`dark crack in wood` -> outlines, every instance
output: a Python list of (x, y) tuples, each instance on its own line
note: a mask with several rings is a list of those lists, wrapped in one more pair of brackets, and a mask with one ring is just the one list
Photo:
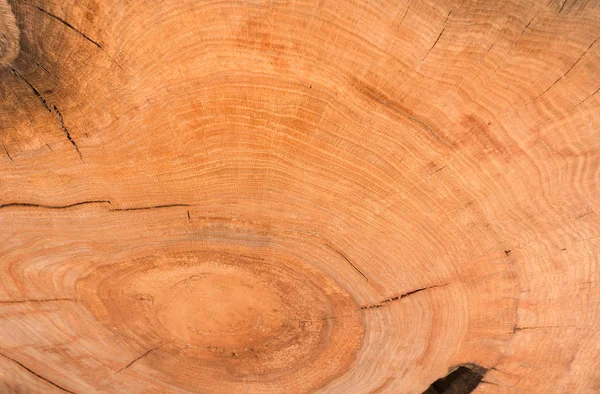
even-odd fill
[(429, 289), (441, 287), (445, 286), (449, 283), (444, 283), (446, 284), (434, 285), (430, 286), (410, 291), (397, 296), (392, 297), (379, 302), (379, 303), (363, 306), (358, 309), (359, 310), (375, 309), (383, 307), (392, 302), (394, 302), (409, 296)]
[(422, 60), (423, 62), (426, 59), (431, 51), (436, 45), (442, 36), (446, 28), (446, 24), (450, 15), (452, 11), (453, 10), (450, 10), (447, 15), (443, 25), (443, 29), (442, 29), (437, 38), (433, 44), (429, 49), (426, 54)]
[(29, 86), (29, 87), (46, 109), (49, 112), (55, 116), (63, 133), (75, 149), (77, 152), (81, 160), (83, 161), (82, 155), (76, 143), (72, 137), (69, 131), (65, 125), (64, 119), (61, 113), (55, 105), (51, 105), (39, 92), (22, 74), (13, 68), (11, 68), (12, 72), (16, 75)]
[(26, 366), (20, 362), (2, 353), (0, 353), (0, 357), (1, 356), (15, 363), (25, 370), (39, 379), (44, 381), (57, 388), (65, 392), (75, 394), (74, 392), (67, 389), (40, 375)]
[[(600, 37), (599, 37), (594, 40), (580, 56), (564, 74), (553, 82), (551, 85), (540, 94), (530, 101), (534, 101), (545, 94), (550, 90), (559, 82), (565, 78), (574, 68), (582, 59), (592, 47), (600, 38)], [(584, 100), (582, 102), (586, 100), (584, 98)]]
[(103, 49), (101, 45), (97, 42), (93, 40), (84, 33), (76, 28), (68, 22), (61, 18), (38, 6), (35, 6), (38, 10), (52, 18), (60, 22), (77, 33), (82, 37), (96, 46), (100, 49)]
[(2, 145), (5, 152), (7, 156), (10, 160), (10, 161), (14, 163), (14, 161), (7, 149), (4, 145)]
[[(515, 40), (512, 44), (507, 54), (507, 55), (511, 53), (513, 49), (515, 44), (519, 41), (529, 27), (533, 21), (538, 15), (538, 13), (536, 13), (532, 18), (525, 26), (522, 30), (519, 36)], [(498, 68), (500, 65), (499, 63)], [(494, 73), (495, 75), (495, 70)]]
[(576, 217), (576, 219), (580, 219), (594, 213), (594, 211), (589, 211), (591, 212), (588, 212), (579, 216)]
[(115, 372), (114, 374), (117, 374), (126, 369), (130, 367), (141, 359), (147, 356), (151, 353), (163, 346), (161, 345), (150, 349), (138, 357), (133, 360), (129, 363)]
[(77, 302), (77, 300), (76, 299), (68, 298), (52, 298), (48, 299), (36, 299), (14, 300), (0, 300), (0, 304), (13, 304), (34, 303), (58, 302), (63, 301), (70, 301)]
[(440, 171), (441, 171), (447, 167), (448, 166), (444, 166), (440, 168), (429, 174), (429, 176), (431, 176), (435, 174)]
[(110, 211), (132, 211), (147, 210), (158, 209), (174, 207), (188, 207), (191, 205), (187, 204), (166, 204), (164, 205), (160, 205), (141, 207), (118, 208), (110, 209)]
[(585, 98), (577, 104), (574, 106), (576, 107), (582, 104), (592, 97), (596, 95), (599, 91), (600, 93), (600, 88), (599, 88), (596, 90), (591, 94)]
[(519, 331), (527, 330), (546, 329), (563, 329), (567, 328), (576, 329), (582, 329), (582, 327), (575, 326), (569, 325), (552, 325), (548, 326), (515, 326), (513, 330), (515, 333)]
[(109, 54), (98, 42), (94, 40), (68, 22), (63, 19), (40, 7), (36, 6), (39, 11), (52, 18), (58, 21), (72, 30), (82, 37), (86, 40), (93, 44), (103, 52), (110, 60), (114, 64), (124, 72), (125, 72), (122, 66), (113, 59)]
[(17, 207), (30, 207), (34, 208), (57, 209), (65, 209), (88, 204), (99, 204), (106, 203), (111, 204), (110, 200), (91, 200), (87, 201), (84, 201), (66, 205), (48, 205), (32, 203), (11, 203), (1, 204), (0, 208)]
[(568, 0), (565, 0), (562, 4), (558, 12), (558, 14), (560, 14), (565, 6), (567, 4)]
[(341, 251), (327, 243), (324, 243), (327, 247), (335, 252), (345, 260), (350, 266), (368, 282), (369, 280), (367, 276), (354, 264), (351, 262), (349, 258), (344, 255)]

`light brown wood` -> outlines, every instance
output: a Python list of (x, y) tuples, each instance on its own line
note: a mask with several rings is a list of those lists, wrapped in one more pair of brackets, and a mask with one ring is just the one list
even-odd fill
[(19, 29), (16, 24), (16, 21), (9, 3), (5, 0), (0, 0), (0, 67), (4, 67), (10, 65), (15, 60), (19, 53)]
[(421, 393), (460, 365), (481, 374), (475, 393), (594, 393), (600, 391), (599, 261), (600, 229), (600, 3), (594, 0), (530, 1), (215, 1), (9, 0), (20, 30), (20, 56), (0, 71), (0, 392), (211, 393)]

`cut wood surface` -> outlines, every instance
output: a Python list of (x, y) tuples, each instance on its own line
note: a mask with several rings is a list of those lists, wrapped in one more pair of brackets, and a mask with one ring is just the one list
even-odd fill
[(19, 56), (0, 70), (0, 393), (467, 393), (595, 393), (600, 391), (600, 216), (600, 2), (593, 0), (424, 1), (420, 0), (221, 1), (9, 0), (19, 31)]

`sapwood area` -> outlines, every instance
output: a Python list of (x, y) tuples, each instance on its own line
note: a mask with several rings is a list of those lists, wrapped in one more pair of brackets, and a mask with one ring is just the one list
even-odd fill
[(271, 0), (232, 1), (0, 0), (0, 393), (468, 393), (594, 393), (600, 391), (599, 259), (600, 229), (600, 2), (596, 0)]

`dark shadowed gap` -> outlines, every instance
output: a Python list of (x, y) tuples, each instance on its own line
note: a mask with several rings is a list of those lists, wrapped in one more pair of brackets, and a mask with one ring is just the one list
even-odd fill
[(477, 365), (470, 364), (467, 366), (460, 366), (455, 370), (446, 376), (435, 381), (423, 394), (464, 394), (471, 393), (480, 383), (487, 370), (487, 369)]

